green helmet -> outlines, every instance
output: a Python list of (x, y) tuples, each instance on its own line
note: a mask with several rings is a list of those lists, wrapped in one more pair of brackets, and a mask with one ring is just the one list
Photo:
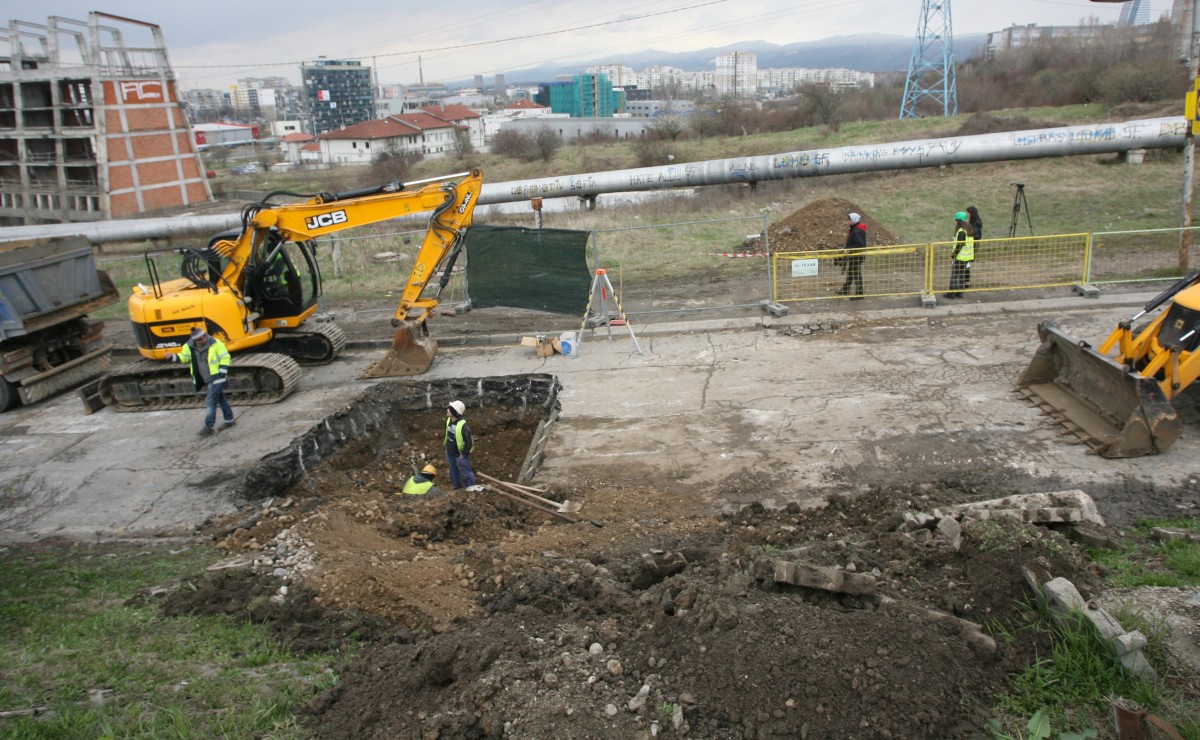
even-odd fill
[(968, 221), (968, 216), (966, 212), (960, 211), (955, 214), (955, 220)]

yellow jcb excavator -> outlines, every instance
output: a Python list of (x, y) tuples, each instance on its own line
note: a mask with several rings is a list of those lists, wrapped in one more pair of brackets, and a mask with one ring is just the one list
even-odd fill
[[(1069, 336), (1051, 322), (1043, 322), (1038, 328), (1042, 342), (1032, 361), (1017, 382), (1017, 389), (1092, 445), (1104, 457), (1121, 458), (1166, 452), (1182, 433), (1183, 425), (1171, 402), (1200, 376), (1200, 269), (1153, 298), (1131, 319), (1121, 322), (1097, 350)], [(1134, 329), (1134, 323), (1167, 303), (1165, 310), (1143, 327)]]
[[(242, 209), (241, 228), (213, 236), (205, 249), (173, 248), (146, 253), (149, 285), (136, 285), (128, 302), (135, 340), (143, 360), (112, 371), (100, 381), (101, 400), (117, 410), (144, 410), (201, 406), (204, 395), (195, 393), (187, 368), (160, 361), (181, 348), (194, 328), (201, 328), (224, 342), (233, 356), (227, 393), (233, 405), (277, 402), (293, 390), (301, 375), (298, 363), (315, 364), (331, 362), (346, 342), (338, 326), (327, 321), (311, 327), (306, 323), (316, 312), (322, 288), (315, 238), (411, 214), (431, 212), (429, 225), (391, 322), (397, 329), (388, 355), (365, 370), (364, 377), (385, 377), (418, 374), (427, 370), (437, 352), (436, 340), (429, 335), (427, 324), (463, 245), (482, 186), (482, 171), (475, 171), (408, 183), (394, 183), (336, 194), (324, 193), (308, 196), (278, 191)], [(165, 254), (182, 255), (181, 278), (160, 281), (156, 259)], [(421, 296), (440, 268), (444, 273), (435, 295)], [(271, 204), (276, 196), (306, 197), (306, 202)]]

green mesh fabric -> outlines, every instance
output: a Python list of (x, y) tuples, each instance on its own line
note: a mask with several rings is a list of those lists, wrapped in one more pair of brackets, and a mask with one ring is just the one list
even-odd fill
[(587, 309), (591, 279), (586, 259), (586, 249), (589, 235), (587, 231), (477, 225), (471, 227), (466, 236), (468, 290), (473, 309), (500, 306), (531, 309), (561, 314), (581, 314)]

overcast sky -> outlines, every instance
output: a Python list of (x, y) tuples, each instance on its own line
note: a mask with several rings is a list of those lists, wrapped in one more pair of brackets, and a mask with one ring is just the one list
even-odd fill
[[(626, 55), (648, 50), (691, 51), (758, 39), (783, 44), (860, 33), (883, 33), (915, 37), (922, 0), (524, 0), (459, 0), (378, 2), (361, 0), (239, 0), (205, 0), (201, 2), (148, 2), (141, 0), (49, 0), (44, 4), (0, 0), (4, 18), (44, 24), (49, 15), (84, 21), (92, 9), (161, 26), (172, 64), (183, 87), (226, 87), (242, 77), (284, 76), (298, 83), (298, 64), (318, 57), (357, 58), (377, 68), (380, 83), (459, 80), (478, 74), (490, 76), (532, 66), (599, 60), (616, 63)], [(958, 0), (952, 4), (954, 34), (985, 33), (1016, 24), (1074, 25), (1093, 17), (1106, 24), (1117, 20), (1121, 4), (1070, 0)], [(1152, 0), (1153, 19), (1170, 11), (1171, 0)], [(143, 41), (127, 34), (126, 45), (139, 45)]]

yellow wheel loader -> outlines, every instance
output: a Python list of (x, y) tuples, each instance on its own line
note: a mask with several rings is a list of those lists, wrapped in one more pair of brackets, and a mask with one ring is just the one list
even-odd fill
[[(291, 393), (300, 377), (299, 363), (316, 364), (331, 362), (345, 344), (345, 334), (332, 322), (311, 326), (308, 321), (317, 311), (322, 288), (315, 238), (411, 214), (430, 212), (429, 224), (391, 323), (396, 329), (390, 352), (366, 371), (366, 378), (417, 374), (426, 371), (437, 353), (436, 341), (429, 335), (426, 321), (438, 304), (469, 227), (482, 185), (481, 170), (408, 183), (398, 182), (336, 194), (324, 193), (309, 196), (277, 191), (243, 209), (240, 228), (214, 236), (205, 248), (154, 250), (146, 254), (149, 283), (136, 285), (127, 304), (141, 361), (111, 371), (99, 384), (103, 402), (120, 411), (202, 406), (205, 396), (196, 393), (186, 367), (160, 361), (181, 349), (193, 328), (200, 328), (223, 341), (233, 356), (227, 395), (234, 405), (273, 403)], [(179, 278), (160, 279), (157, 259), (182, 255)], [(421, 296), (440, 268), (443, 277), (434, 296)], [(271, 204), (276, 196), (307, 198), (304, 202)]]
[[(1196, 271), (1151, 300), (1131, 319), (1121, 322), (1098, 349), (1070, 337), (1051, 322), (1040, 323), (1038, 330), (1042, 342), (1031, 363), (1018, 380), (1016, 389), (1089, 443), (1104, 457), (1121, 458), (1166, 452), (1183, 432), (1183, 424), (1171, 402), (1200, 376), (1200, 271)], [(1134, 329), (1134, 323), (1166, 304), (1166, 309), (1144, 326)]]

